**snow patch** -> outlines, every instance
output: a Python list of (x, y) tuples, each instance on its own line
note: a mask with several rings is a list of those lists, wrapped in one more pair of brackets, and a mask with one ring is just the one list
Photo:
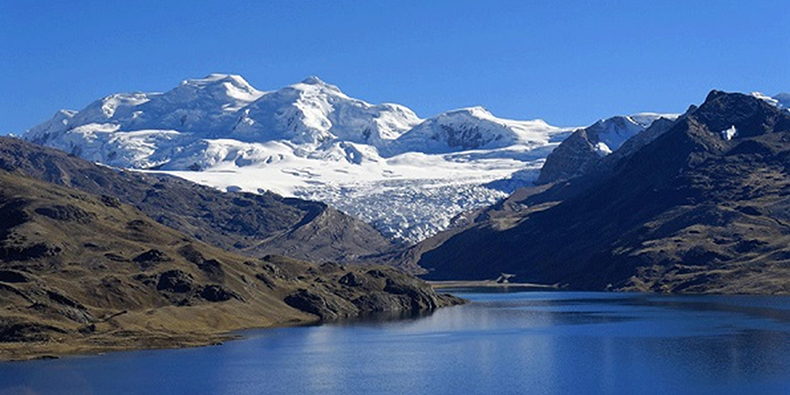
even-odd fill
[(612, 153), (613, 152), (604, 142), (600, 142), (596, 144), (595, 145), (595, 150), (601, 158)]
[(720, 132), (721, 135), (723, 139), (727, 141), (731, 141), (737, 134), (737, 130), (735, 126), (734, 125), (729, 128)]

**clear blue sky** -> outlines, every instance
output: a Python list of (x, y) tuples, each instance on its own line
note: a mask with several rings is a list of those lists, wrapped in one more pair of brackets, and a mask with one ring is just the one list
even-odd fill
[(212, 72), (239, 73), (260, 90), (276, 89), (314, 75), (339, 86), (348, 94), (371, 102), (397, 102), (408, 106), (424, 117), (457, 107), (484, 105), (497, 116), (521, 119), (542, 118), (556, 125), (584, 125), (606, 116), (643, 111), (683, 112), (688, 104), (700, 102), (711, 88), (735, 91), (761, 91), (771, 94), (790, 90), (790, 4), (786, 1), (464, 1), (114, 1), (0, 1), (0, 133), (19, 132), (45, 120), (60, 108), (80, 109), (95, 99), (116, 92), (169, 90), (185, 78), (201, 77)]

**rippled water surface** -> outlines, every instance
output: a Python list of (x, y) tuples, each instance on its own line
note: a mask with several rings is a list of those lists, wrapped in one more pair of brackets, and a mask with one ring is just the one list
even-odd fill
[(633, 294), (545, 292), (486, 292), (461, 288), (453, 292), (474, 302), (468, 305), (442, 309), (427, 317), (398, 321), (362, 322), (246, 332), (246, 339), (215, 347), (114, 353), (105, 355), (19, 363), (0, 363), (0, 394), (405, 394), (594, 394), (598, 393), (697, 394), (790, 394), (790, 298), (743, 296), (666, 296)]

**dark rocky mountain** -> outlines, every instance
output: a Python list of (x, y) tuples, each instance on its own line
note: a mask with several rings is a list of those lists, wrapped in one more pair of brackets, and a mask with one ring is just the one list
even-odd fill
[(692, 108), (666, 131), (645, 144), (636, 144), (630, 153), (590, 174), (553, 185), (521, 191), (500, 206), (510, 205), (511, 209), (501, 209), (463, 230), (432, 243), (437, 246), (419, 254), (415, 261), (428, 271), (427, 279), (492, 279), (503, 273), (514, 273), (521, 282), (558, 283), (576, 289), (630, 289), (673, 292), (790, 293), (790, 177), (790, 114), (751, 96), (713, 91), (699, 108)]
[(322, 203), (282, 197), (273, 193), (257, 194), (234, 192), (227, 193), (171, 176), (114, 169), (94, 164), (54, 149), (47, 148), (17, 139), (0, 137), (0, 169), (22, 175), (100, 195), (105, 195), (135, 206), (157, 221), (197, 239), (217, 247), (253, 257), (275, 254), (316, 262), (352, 262), (362, 256), (380, 254), (393, 248), (392, 244), (372, 227)]
[(587, 129), (578, 129), (566, 139), (548, 155), (545, 162), (535, 183), (539, 185), (577, 177), (583, 174), (596, 164), (600, 160), (601, 155), (596, 149), (587, 133)]
[(228, 338), (227, 331), (245, 328), (292, 324), (379, 312), (417, 313), (460, 302), (456, 298), (436, 294), (428, 284), (391, 267), (327, 263), (320, 265), (275, 256), (253, 259), (212, 247), (156, 222), (140, 211), (114, 197), (94, 195), (0, 170), (0, 360), (25, 358), (45, 355), (118, 349), (179, 346), (208, 344)]
[(603, 161), (613, 161), (612, 156), (619, 157), (627, 156), (638, 148), (653, 140), (659, 135), (668, 130), (672, 124), (675, 116), (654, 114), (649, 116), (644, 115), (631, 117), (619, 116), (599, 121), (586, 128), (578, 129), (566, 139), (548, 155), (535, 183), (537, 185), (547, 184), (579, 177), (592, 170)]
[[(628, 157), (666, 132), (671, 128), (675, 121), (674, 119), (659, 118), (648, 127), (627, 140), (616, 150), (610, 154), (600, 158), (594, 164), (590, 170), (599, 171), (603, 170), (609, 171), (622, 160)], [(580, 172), (579, 176), (583, 175), (587, 172)]]

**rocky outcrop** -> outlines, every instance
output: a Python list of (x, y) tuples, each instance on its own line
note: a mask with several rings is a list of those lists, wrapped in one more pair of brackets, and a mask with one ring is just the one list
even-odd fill
[(194, 285), (195, 281), (191, 274), (178, 270), (170, 270), (160, 274), (156, 287), (157, 290), (162, 291), (166, 291), (176, 293), (187, 293), (191, 291), (196, 287)]
[(201, 290), (200, 295), (202, 298), (210, 302), (222, 302), (230, 300), (232, 298), (238, 299), (240, 297), (231, 291), (227, 290), (220, 286), (212, 284), (206, 286)]
[(539, 185), (577, 177), (585, 173), (599, 161), (602, 155), (597, 151), (595, 146), (587, 134), (586, 129), (579, 129), (565, 140), (553, 151), (548, 155), (546, 160), (535, 183)]
[(344, 270), (348, 270), (334, 281), (326, 282), (314, 289), (300, 289), (288, 295), (284, 300), (289, 305), (300, 310), (317, 315), (324, 320), (329, 320), (385, 312), (412, 315), (434, 310), (442, 306), (461, 303), (461, 300), (448, 295), (437, 294), (431, 287), (427, 287), (424, 282), (393, 268), (370, 269), (365, 267), (350, 267), (340, 266), (326, 274), (333, 279)]
[(287, 296), (284, 300), (289, 306), (317, 316), (323, 320), (336, 319), (340, 317), (352, 315), (351, 311), (354, 310), (354, 306), (348, 302), (334, 295), (323, 295), (312, 292), (306, 289), (300, 289)]
[[(560, 144), (553, 152), (548, 155), (535, 184), (541, 185), (574, 178), (584, 175), (593, 169), (608, 157), (624, 148), (626, 155), (649, 142), (668, 129), (676, 117), (675, 115), (644, 114), (632, 116), (618, 116), (599, 121), (589, 127), (577, 130)], [(619, 157), (624, 155), (615, 155)]]
[(21, 342), (25, 343), (45, 341), (50, 338), (52, 334), (57, 334), (61, 335), (66, 333), (66, 331), (55, 326), (24, 322), (16, 322), (12, 320), (0, 320), (0, 343), (4, 343)]

